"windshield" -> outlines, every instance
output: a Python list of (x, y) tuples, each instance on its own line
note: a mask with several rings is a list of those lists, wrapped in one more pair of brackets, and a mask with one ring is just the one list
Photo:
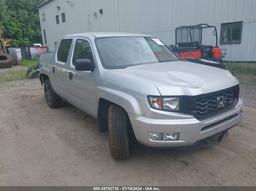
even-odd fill
[(104, 67), (108, 69), (123, 68), (144, 64), (153, 63), (165, 62), (170, 61), (176, 61), (177, 59), (175, 55), (157, 38), (143, 37), (106, 37), (104, 38), (100, 38), (96, 39), (96, 43), (100, 58)]
[(199, 42), (199, 44), (201, 44), (202, 32), (200, 28), (196, 27), (181, 27), (176, 29), (176, 40), (178, 44), (187, 43)]

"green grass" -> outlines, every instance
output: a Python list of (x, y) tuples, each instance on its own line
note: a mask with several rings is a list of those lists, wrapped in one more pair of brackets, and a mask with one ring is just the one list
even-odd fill
[(228, 62), (230, 63), (226, 63), (227, 68), (231, 71), (233, 75), (237, 77), (237, 78), (243, 86), (244, 85), (250, 85), (255, 86), (256, 84), (256, 63), (244, 63)]
[(19, 65), (26, 66), (26, 67), (30, 67), (35, 65), (40, 61), (36, 60), (22, 60)]
[(256, 75), (256, 63), (244, 63), (228, 62), (230, 63), (226, 63), (228, 69), (234, 74), (245, 74)]
[(17, 80), (21, 80), (26, 79), (26, 71), (24, 70), (20, 70), (16, 71), (11, 71), (4, 73), (0, 73), (0, 83), (5, 82), (13, 81)]
[[(5, 82), (13, 81), (17, 80), (21, 80), (26, 79), (26, 68), (19, 70), (12, 70), (4, 72), (0, 72), (0, 83)], [(23, 60), (21, 61), (20, 61), (19, 65), (24, 66), (28, 68), (32, 66), (34, 66), (40, 61), (36, 60)]]

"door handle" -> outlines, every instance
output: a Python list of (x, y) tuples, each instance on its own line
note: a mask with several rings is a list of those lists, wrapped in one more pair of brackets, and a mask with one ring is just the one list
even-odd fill
[(69, 80), (72, 80), (73, 78), (73, 72), (68, 72)]
[(52, 72), (55, 73), (55, 67), (53, 66), (52, 68)]

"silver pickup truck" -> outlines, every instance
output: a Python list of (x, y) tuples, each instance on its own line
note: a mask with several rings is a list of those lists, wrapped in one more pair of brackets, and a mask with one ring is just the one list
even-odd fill
[(149, 35), (117, 33), (86, 33), (65, 36), (60, 42), (55, 53), (44, 54), (41, 58), (40, 79), (44, 87), (46, 101), (50, 108), (55, 108), (61, 106), (63, 101), (68, 102), (97, 119), (100, 132), (108, 131), (110, 151), (114, 159), (121, 160), (129, 158), (131, 154), (130, 144), (132, 134), (140, 144), (155, 147), (175, 147), (192, 145), (215, 136), (221, 137), (231, 128), (238, 124), (241, 119), (242, 101), (239, 97), (239, 82), (228, 70), (196, 63), (178, 61), (176, 57), (159, 39)]

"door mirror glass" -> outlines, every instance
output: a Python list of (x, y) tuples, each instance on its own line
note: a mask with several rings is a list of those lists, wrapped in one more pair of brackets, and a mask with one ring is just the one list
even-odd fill
[(75, 69), (78, 71), (94, 71), (95, 68), (95, 64), (88, 59), (77, 59), (75, 62)]

